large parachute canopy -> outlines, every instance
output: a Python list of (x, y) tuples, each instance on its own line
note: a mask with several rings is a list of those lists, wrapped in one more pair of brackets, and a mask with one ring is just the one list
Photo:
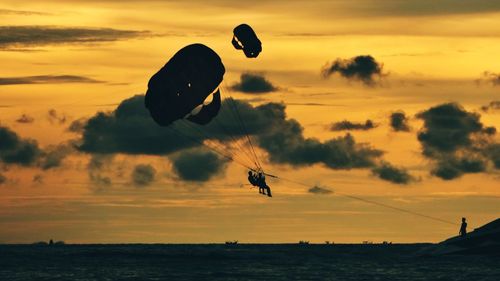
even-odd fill
[(249, 25), (245, 24), (241, 24), (234, 28), (233, 32), (234, 34), (232, 41), (233, 46), (238, 50), (242, 49), (247, 58), (256, 58), (262, 50), (262, 46), (261, 42), (254, 31)]
[[(218, 113), (221, 105), (221, 99), (218, 87), (222, 80), (225, 72), (225, 68), (218, 54), (210, 48), (202, 44), (193, 44), (185, 47), (178, 51), (157, 73), (153, 75), (149, 81), (145, 99), (145, 105), (155, 122), (162, 126), (167, 126), (173, 122), (180, 119), (185, 118), (192, 122), (199, 124), (206, 124), (212, 120)], [(202, 105), (210, 94), (213, 94), (212, 102), (206, 105)], [(195, 108), (201, 106), (201, 109), (195, 114), (191, 114)]]

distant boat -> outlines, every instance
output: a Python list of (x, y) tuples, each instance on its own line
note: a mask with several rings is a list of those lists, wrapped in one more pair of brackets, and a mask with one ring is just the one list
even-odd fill
[(332, 245), (335, 244), (333, 241), (325, 241), (325, 244), (329, 245), (332, 244)]
[(238, 244), (238, 240), (233, 240), (235, 241), (226, 241), (225, 244), (228, 245), (234, 245)]
[(309, 244), (309, 241), (301, 241), (303, 240), (299, 241), (298, 245), (299, 244)]
[(373, 244), (373, 242), (371, 241), (363, 241), (362, 244)]

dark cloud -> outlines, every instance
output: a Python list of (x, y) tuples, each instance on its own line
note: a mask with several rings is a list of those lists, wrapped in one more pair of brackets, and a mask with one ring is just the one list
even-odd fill
[(6, 127), (0, 126), (0, 162), (7, 164), (16, 164), (24, 166), (29, 166), (35, 164), (42, 151), (38, 146), (37, 141), (30, 139), (25, 139), (21, 138), (13, 131)]
[(416, 115), (424, 121), (424, 127), (418, 134), (418, 139), (423, 147), (423, 151), (425, 155), (432, 155), (441, 152), (453, 152), (461, 148), (466, 148), (471, 146), (473, 142), (472, 138), (474, 135), (491, 134), (492, 130), (484, 126), (480, 121), (480, 115), (472, 112), (468, 112), (458, 104), (454, 103), (446, 103), (431, 108)]
[(240, 78), (240, 82), (237, 83), (231, 86), (232, 89), (238, 91), (251, 94), (260, 94), (272, 92), (279, 89), (275, 86), (262, 75), (258, 74), (247, 73), (243, 73)]
[(98, 43), (109, 42), (147, 36), (151, 34), (146, 31), (122, 30), (107, 28), (77, 28), (65, 27), (43, 26), (0, 26), (0, 49), (13, 49), (21, 47), (32, 47), (61, 44), (75, 44)]
[(491, 84), (493, 86), (500, 86), (500, 73), (495, 73), (487, 71), (485, 71), (480, 78), (476, 80), (476, 83), (480, 84), (485, 83)]
[(49, 122), (52, 123), (57, 123), (62, 124), (66, 123), (67, 119), (68, 119), (66, 115), (64, 114), (59, 113), (54, 109), (50, 109), (47, 114)]
[(360, 81), (366, 85), (370, 86), (374, 86), (377, 82), (376, 78), (380, 78), (384, 75), (382, 72), (383, 64), (379, 63), (370, 55), (364, 56), (357, 56), (350, 59), (341, 59), (339, 58), (332, 63), (325, 65), (322, 70), (322, 74), (326, 79), (333, 74), (338, 73), (343, 77), (350, 80), (356, 80)]
[(97, 80), (87, 77), (83, 76), (69, 75), (40, 75), (36, 76), (11, 77), (0, 77), (0, 86), (7, 85), (35, 84), (51, 84), (72, 83), (105, 83), (102, 81)]
[(481, 109), (482, 111), (487, 112), (491, 110), (492, 111), (500, 110), (500, 101), (491, 101), (488, 105), (482, 106)]
[(34, 183), (39, 184), (43, 184), (44, 180), (43, 181), (43, 176), (39, 174), (35, 175), (34, 175), (32, 180), (33, 182)]
[(408, 184), (415, 179), (408, 173), (406, 169), (396, 167), (386, 162), (382, 162), (381, 164), (373, 168), (372, 169), (372, 173), (377, 176), (381, 179), (397, 184)]
[(70, 125), (68, 128), (68, 131), (75, 133), (82, 133), (88, 120), (87, 118), (79, 118), (81, 119), (74, 120)]
[(307, 190), (309, 191), (307, 192), (320, 195), (325, 195), (333, 193), (333, 191), (329, 189), (317, 186), (315, 186)]
[[(171, 153), (181, 149), (200, 145), (183, 137), (180, 133), (181, 124), (174, 124), (170, 127), (160, 127), (153, 120), (144, 105), (144, 95), (138, 95), (121, 102), (113, 112), (99, 112), (88, 120), (84, 126), (80, 145), (78, 147), (81, 151), (93, 153), (110, 154), (116, 153), (161, 155)], [(196, 140), (203, 141), (203, 139), (192, 137)]]
[(424, 126), (417, 136), (422, 146), (422, 151), (425, 156), (435, 161), (435, 166), (430, 173), (436, 176), (446, 180), (457, 178), (467, 173), (478, 173), (487, 171), (489, 159), (495, 164), (495, 147), (497, 144), (493, 143), (490, 136), (496, 133), (495, 127), (487, 127), (482, 124), (479, 113), (469, 112), (459, 105), (454, 103), (449, 103), (436, 106), (418, 114), (417, 117), (424, 120)]
[(365, 123), (359, 123), (353, 122), (346, 120), (345, 120), (331, 124), (330, 130), (334, 131), (351, 130), (369, 130), (375, 128), (377, 125), (374, 124), (372, 120), (368, 120), (367, 119)]
[(390, 118), (390, 125), (393, 130), (397, 132), (402, 131), (406, 132), (411, 130), (410, 129), (409, 124), (408, 125), (409, 119), (404, 112), (400, 111), (396, 112), (391, 113)]
[[(233, 138), (241, 138), (245, 132), (254, 137), (258, 145), (269, 153), (270, 160), (274, 162), (295, 165), (310, 165), (318, 163), (322, 163), (331, 168), (340, 169), (360, 168), (373, 166), (374, 160), (382, 155), (381, 151), (372, 148), (365, 144), (357, 144), (352, 136), (348, 134), (325, 142), (303, 136), (303, 129), (295, 119), (287, 119), (285, 111), (285, 105), (280, 103), (269, 103), (254, 107), (248, 103), (236, 100), (228, 99), (224, 100), (221, 110), (215, 120), (205, 126), (195, 128), (185, 121), (177, 122), (168, 127), (160, 127), (155, 124), (144, 106), (144, 96), (135, 96), (122, 102), (115, 111), (107, 113), (100, 112), (88, 120), (84, 127), (79, 149), (84, 152), (110, 154), (116, 153), (165, 155), (188, 148), (200, 146), (208, 137), (220, 141), (222, 146), (229, 140)], [(238, 119), (231, 110), (234, 106), (238, 108)], [(244, 120), (244, 131), (239, 120)], [(219, 152), (227, 148), (219, 147)]]
[(187, 151), (180, 152), (171, 156), (174, 171), (182, 180), (202, 182), (207, 181), (220, 174), (223, 172), (227, 164), (227, 160), (210, 151), (202, 150), (189, 150)]
[(352, 135), (348, 134), (342, 137), (339, 137), (323, 142), (313, 138), (304, 138), (303, 133), (303, 129), (294, 119), (285, 121), (281, 127), (276, 128), (269, 134), (259, 136), (259, 145), (269, 153), (269, 158), (272, 162), (286, 164), (290, 164), (296, 166), (304, 166), (316, 164), (323, 164), (332, 169), (340, 169), (363, 168), (374, 166), (374, 160), (382, 155), (382, 151), (373, 148), (366, 144), (360, 144), (356, 143)]
[(500, 169), (500, 145), (499, 143), (495, 143), (487, 146), (483, 151), (484, 156), (488, 158), (492, 161), (494, 166), (496, 169)]
[(97, 191), (101, 191), (107, 188), (108, 187), (112, 186), (112, 182), (110, 177), (106, 176), (101, 175), (103, 174), (95, 173), (89, 173), (89, 178), (94, 188), (95, 186), (96, 190)]
[(41, 156), (39, 165), (42, 169), (46, 170), (59, 167), (61, 166), (64, 159), (74, 151), (73, 145), (69, 144), (60, 144), (56, 146), (51, 146), (45, 149)]
[(22, 114), (17, 120), (16, 118), (16, 122), (21, 123), (27, 124), (28, 123), (32, 123), (34, 122), (34, 118), (26, 114)]
[(132, 181), (135, 186), (142, 187), (149, 186), (155, 180), (156, 172), (155, 168), (151, 165), (139, 164), (140, 165), (136, 165), (132, 173)]
[(106, 170), (111, 166), (113, 159), (113, 155), (103, 154), (93, 154), (87, 166), (88, 173), (89, 179), (92, 184), (96, 189), (96, 191), (101, 191), (108, 187), (112, 185), (111, 177), (104, 175)]
[(459, 159), (452, 156), (446, 157), (441, 157), (435, 168), (431, 172), (432, 174), (442, 179), (447, 180), (451, 180), (459, 177), (466, 173), (475, 173), (484, 172), (486, 169), (486, 164), (484, 160), (480, 158), (470, 158), (464, 157)]

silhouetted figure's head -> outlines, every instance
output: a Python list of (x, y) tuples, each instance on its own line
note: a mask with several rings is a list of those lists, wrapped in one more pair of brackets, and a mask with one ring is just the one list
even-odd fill
[(462, 217), (462, 222), (466, 222), (466, 218), (464, 217)]
[(252, 171), (248, 171), (248, 175), (250, 176), (253, 175)]

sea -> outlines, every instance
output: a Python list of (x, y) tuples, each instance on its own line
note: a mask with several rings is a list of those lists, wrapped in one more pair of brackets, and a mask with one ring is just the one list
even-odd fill
[(389, 280), (444, 280), (455, 281), (459, 280), (476, 281), (485, 280), (500, 281), (500, 256), (424, 256), (416, 254), (428, 244), (229, 244), (98, 244), (96, 245), (0, 245), (0, 281), (65, 280), (231, 280)]

